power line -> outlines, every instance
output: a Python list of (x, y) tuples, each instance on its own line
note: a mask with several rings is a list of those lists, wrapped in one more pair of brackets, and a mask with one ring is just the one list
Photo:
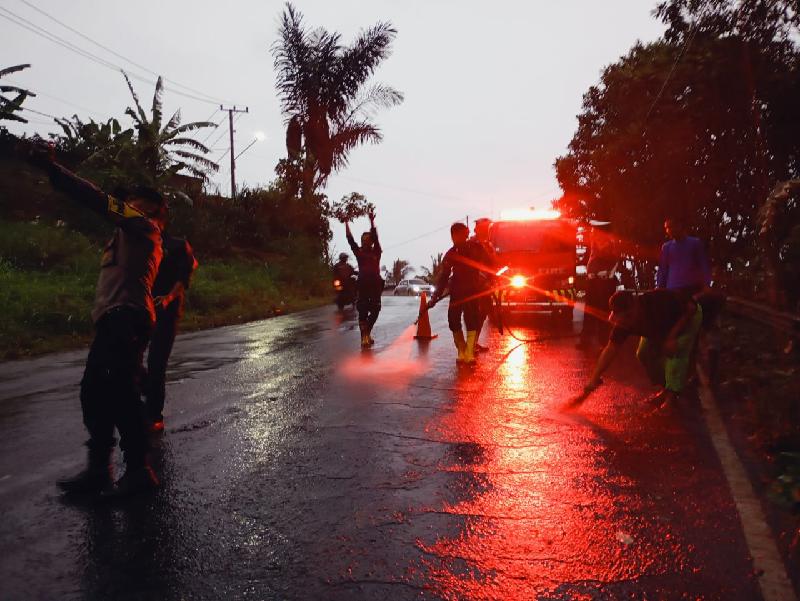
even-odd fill
[(657, 94), (650, 106), (645, 116), (643, 123), (643, 128), (644, 128), (651, 114), (664, 92), (681, 59), (690, 46), (696, 34), (697, 26), (702, 15), (698, 15), (698, 19), (694, 21), (689, 33), (686, 37), (680, 51), (676, 57), (669, 72)]
[[(222, 131), (219, 135), (209, 146), (216, 146), (219, 141), (224, 137), (226, 132)], [(233, 124), (234, 125), (237, 123), (242, 113), (237, 113), (234, 119)], [(227, 153), (230, 149), (230, 147), (216, 160), (219, 161), (227, 155)], [(219, 126), (225, 118), (223, 118), (218, 125)]]
[(384, 248), (384, 250), (392, 249), (426, 237), (434, 234), (451, 227), (451, 223), (417, 236), (401, 242), (390, 245)]
[[(44, 92), (37, 88), (35, 95), (49, 98), (70, 106), (74, 107), (103, 118), (106, 119), (109, 118), (99, 112), (77, 104), (55, 95)], [(13, 81), (9, 81), (10, 84), (19, 86), (21, 85)]]
[(43, 112), (23, 106), (22, 105), (22, 110), (30, 112), (36, 114), (54, 119), (58, 118), (48, 113)]
[[(27, 0), (19, 0), (23, 3), (61, 26), (93, 44), (98, 47), (152, 75), (158, 77), (159, 73), (155, 72), (93, 39), (41, 9)], [(223, 102), (223, 100), (216, 98), (205, 93), (170, 79), (164, 78), (165, 82), (168, 81), (174, 86), (182, 88), (197, 95), (204, 96), (210, 101), (217, 103)]]
[[(226, 118), (222, 117), (220, 121), (216, 123), (216, 127), (210, 129), (209, 133), (206, 136), (201, 142), (201, 143), (205, 145), (206, 141), (215, 133), (217, 133), (217, 130), (224, 120)], [(215, 143), (211, 145), (213, 146), (216, 142), (215, 140)]]
[[(0, 16), (13, 23), (51, 42), (61, 46), (87, 59), (111, 70), (121, 72), (127, 72), (120, 66), (110, 62), (66, 40), (5, 8), (0, 7)], [(209, 104), (217, 104), (215, 101), (178, 90), (164, 87), (175, 94)], [(142, 76), (134, 72), (128, 72), (130, 77), (155, 86), (155, 81)]]

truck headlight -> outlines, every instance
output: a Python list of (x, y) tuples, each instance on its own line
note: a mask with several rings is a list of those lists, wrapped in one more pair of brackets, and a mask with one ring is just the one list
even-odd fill
[(514, 275), (510, 281), (510, 285), (514, 288), (522, 288), (526, 286), (527, 282), (527, 277), (520, 275)]
[(569, 276), (567, 280), (569, 285), (573, 285), (575, 281), (575, 280), (574, 276)]

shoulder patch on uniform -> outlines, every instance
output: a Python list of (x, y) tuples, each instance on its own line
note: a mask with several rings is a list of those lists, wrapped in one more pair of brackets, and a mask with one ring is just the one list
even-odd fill
[(108, 195), (108, 211), (121, 217), (125, 218), (144, 217), (145, 215), (135, 208), (111, 195)]

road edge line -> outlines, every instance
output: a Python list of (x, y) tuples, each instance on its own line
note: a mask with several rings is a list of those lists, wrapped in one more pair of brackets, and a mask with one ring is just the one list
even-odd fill
[(710, 388), (706, 374), (698, 367), (697, 371), (700, 379), (699, 395), (707, 428), (737, 509), (748, 549), (752, 558), (753, 566), (758, 576), (757, 581), (763, 597), (765, 601), (798, 601), (797, 597), (759, 500), (755, 493), (746, 471), (733, 446), (719, 412), (715, 398)]

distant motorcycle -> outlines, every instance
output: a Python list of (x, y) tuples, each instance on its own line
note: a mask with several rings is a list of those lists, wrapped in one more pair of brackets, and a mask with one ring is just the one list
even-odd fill
[(333, 279), (333, 286), (336, 293), (335, 302), (339, 310), (343, 311), (346, 305), (355, 305), (357, 299), (357, 295), (356, 274), (353, 275), (345, 279)]

